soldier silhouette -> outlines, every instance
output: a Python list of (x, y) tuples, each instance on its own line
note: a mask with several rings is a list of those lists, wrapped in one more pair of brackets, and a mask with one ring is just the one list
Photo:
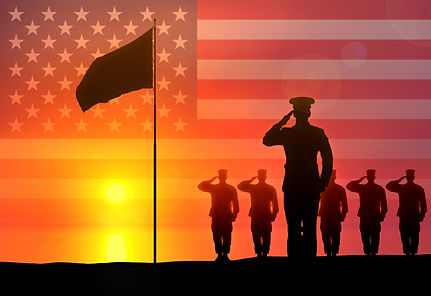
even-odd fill
[[(284, 193), (284, 206), (288, 228), (287, 250), (289, 257), (296, 257), (300, 256), (315, 257), (317, 252), (316, 226), (320, 195), (325, 189), (329, 182), (332, 170), (333, 160), (331, 148), (323, 129), (310, 125), (308, 119), (311, 114), (310, 109), (315, 100), (307, 97), (296, 97), (289, 100), (294, 109), (285, 116), (266, 133), (263, 139), (263, 144), (267, 146), (282, 145), (286, 154), (285, 175), (282, 188)], [(296, 124), (292, 127), (283, 127), (292, 115), (296, 118)], [(322, 174), (318, 174), (317, 155), (319, 151), (322, 159)]]
[[(211, 194), (211, 207), (209, 215), (212, 217), (212, 222), (211, 226), (215, 248), (217, 255), (216, 261), (229, 261), (228, 255), (230, 251), (232, 227), (232, 222), (236, 220), (237, 215), (239, 211), (239, 207), (237, 193), (235, 187), (226, 183), (227, 175), (227, 170), (223, 169), (218, 170), (218, 175), (208, 180), (202, 182), (197, 186), (200, 190)], [(218, 177), (220, 183), (216, 184), (212, 184)]]
[[(390, 182), (385, 186), (389, 191), (398, 193), (399, 197), (399, 207), (396, 215), (400, 217), (399, 226), (404, 255), (415, 255), (418, 250), (419, 240), (420, 224), (423, 220), (427, 211), (425, 192), (422, 187), (414, 183), (415, 175), (415, 170), (411, 169), (406, 170), (406, 175), (396, 180)], [(399, 183), (404, 179), (408, 180), (404, 185)]]
[[(238, 184), (238, 189), (242, 191), (250, 193), (251, 197), (251, 205), (249, 215), (251, 218), (251, 230), (256, 253), (258, 258), (266, 258), (270, 248), (272, 225), (270, 223), (274, 221), (279, 210), (276, 191), (274, 187), (266, 183), (267, 171), (261, 168), (258, 172), (258, 176), (252, 177), (251, 179), (243, 181)], [(258, 184), (250, 184), (256, 179), (258, 179)]]
[(348, 207), (346, 193), (345, 189), (340, 185), (335, 183), (336, 175), (336, 170), (333, 170), (329, 184), (325, 191), (321, 195), (319, 215), (321, 218), (321, 222), (320, 227), (322, 235), (322, 239), (324, 244), (324, 250), (327, 256), (336, 256), (339, 251), (341, 227), (341, 222), (343, 222), (348, 211)]
[[(359, 193), (360, 201), (360, 206), (358, 211), (358, 215), (360, 218), (360, 225), (361, 237), (363, 245), (363, 250), (366, 255), (376, 255), (378, 251), (380, 239), (381, 224), (384, 220), (387, 210), (387, 204), (385, 191), (383, 187), (375, 183), (375, 169), (368, 169), (366, 172), (366, 176), (360, 178), (360, 179), (349, 182), (346, 187), (350, 191)], [(365, 184), (360, 184), (365, 178), (369, 181)]]

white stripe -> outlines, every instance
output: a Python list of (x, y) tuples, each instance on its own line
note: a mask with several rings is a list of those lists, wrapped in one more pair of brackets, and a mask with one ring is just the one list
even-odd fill
[(407, 79), (431, 79), (431, 60), (328, 60), (304, 60), (298, 59), (284, 60), (208, 60), (201, 59), (197, 61), (197, 79), (312, 79)]
[[(152, 140), (143, 140), (106, 139), (102, 140), (0, 140), (0, 159), (152, 159)], [(265, 147), (260, 139), (186, 139), (180, 140), (174, 139), (161, 139), (157, 141), (158, 159), (284, 159), (283, 147)], [(431, 159), (431, 139), (334, 139), (330, 141), (335, 159)]]
[(374, 40), (427, 40), (431, 39), (431, 20), (198, 20), (197, 25), (197, 40), (279, 40), (283, 39), (304, 40)]
[[(336, 100), (329, 99), (327, 100), (320, 100), (312, 106), (311, 110), (313, 119), (431, 119), (431, 100), (344, 100), (340, 99)], [(197, 100), (198, 119), (280, 119), (293, 108), (287, 99), (246, 100), (213, 99), (215, 100)]]

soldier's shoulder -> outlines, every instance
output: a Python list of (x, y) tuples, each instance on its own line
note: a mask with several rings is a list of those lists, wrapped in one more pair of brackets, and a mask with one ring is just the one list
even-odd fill
[(325, 135), (324, 129), (313, 125), (310, 125), (311, 130), (315, 133), (321, 135)]

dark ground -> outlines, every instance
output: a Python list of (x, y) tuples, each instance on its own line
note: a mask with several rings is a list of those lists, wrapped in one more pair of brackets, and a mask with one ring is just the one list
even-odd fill
[(203, 295), (215, 295), (219, 294), (230, 295), (238, 294), (267, 295), (283, 293), (293, 295), (327, 293), (342, 295), (352, 294), (357, 295), (361, 294), (374, 295), (407, 294), (412, 295), (430, 290), (431, 276), (431, 255), (419, 255), (414, 257), (379, 255), (374, 257), (358, 256), (341, 256), (333, 258), (319, 257), (312, 260), (296, 260), (280, 257), (271, 257), (262, 262), (254, 258), (237, 260), (226, 263), (202, 262), (134, 263), (113, 263), (91, 264), (59, 263), (42, 264), (0, 263), (2, 290), (7, 288), (14, 292), (6, 295), (19, 295), (25, 292), (49, 292), (59, 295), (70, 293), (82, 295), (90, 293), (96, 295), (110, 294), (125, 295), (180, 295), (198, 294)]

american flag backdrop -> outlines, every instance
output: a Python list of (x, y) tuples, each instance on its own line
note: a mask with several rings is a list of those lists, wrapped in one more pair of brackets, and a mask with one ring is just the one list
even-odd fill
[[(151, 89), (136, 91), (82, 113), (75, 98), (75, 88), (94, 59), (132, 41), (149, 29), (157, 18), (157, 58), (158, 188), (158, 260), (208, 260), (214, 257), (209, 216), (210, 198), (197, 190), (197, 183), (216, 175), (219, 168), (228, 169), (228, 182), (234, 185), (255, 175), (260, 167), (268, 170), (268, 183), (276, 186), (281, 209), (284, 155), (281, 148), (263, 146), (261, 139), (266, 131), (292, 109), (287, 100), (295, 96), (311, 96), (317, 100), (312, 109), (311, 123), (325, 129), (332, 145), (339, 185), (364, 175), (367, 168), (376, 168), (377, 182), (382, 185), (403, 175), (405, 169), (416, 168), (417, 183), (423, 186), (429, 197), (431, 185), (431, 102), (431, 2), (423, 0), (353, 1), (207, 1), (28, 1), (8, 0), (1, 3), (2, 74), (0, 131), (1, 135), (0, 158), (2, 165), (0, 184), (1, 259), (5, 261), (152, 261), (152, 163), (153, 95)], [(232, 258), (254, 256), (248, 215), (249, 197), (240, 192), (240, 212), (233, 231)], [(340, 254), (361, 254), (357, 195), (348, 193), (349, 212), (343, 229)], [(389, 213), (382, 226), (381, 253), (402, 254), (396, 214), (398, 199), (388, 192)], [(287, 232), (282, 210), (274, 223), (270, 255), (285, 255)], [(106, 201), (105, 190), (112, 183), (121, 183), (127, 190), (125, 201), (117, 204)], [(431, 252), (431, 221), (427, 216), (422, 225), (420, 253)], [(320, 243), (318, 253), (324, 253)]]

